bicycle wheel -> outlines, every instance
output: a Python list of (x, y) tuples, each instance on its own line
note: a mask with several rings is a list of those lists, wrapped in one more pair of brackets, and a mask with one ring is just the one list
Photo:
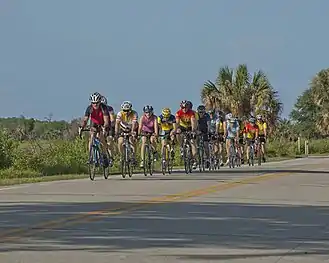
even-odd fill
[(258, 143), (257, 146), (257, 151), (258, 165), (261, 165), (262, 159), (262, 149), (261, 144)]
[(187, 175), (190, 171), (190, 158), (188, 148), (188, 146), (184, 144), (183, 148), (183, 152), (184, 168)]
[(161, 159), (162, 174), (164, 175), (166, 174), (167, 164), (168, 166), (167, 159), (167, 146), (164, 146), (162, 152), (162, 161)]
[(144, 147), (143, 162), (143, 167), (144, 175), (147, 176), (148, 172), (149, 168), (148, 170), (149, 166), (148, 163), (150, 162), (148, 161), (149, 155), (149, 148), (147, 144)]
[(249, 156), (250, 154), (249, 159), (250, 159), (249, 162), (249, 166), (252, 165), (250, 166), (254, 166), (254, 146), (250, 146), (250, 151)]
[(107, 154), (105, 153), (101, 155), (100, 162), (102, 167), (103, 173), (104, 178), (107, 179), (108, 179), (110, 173), (109, 172), (109, 158)]
[(149, 168), (148, 166), (149, 173), (152, 177), (154, 169), (154, 159), (155, 157), (153, 153), (153, 149), (151, 149), (153, 148), (149, 149), (148, 160), (148, 164)]
[(229, 168), (234, 168), (235, 166), (235, 155), (234, 151), (235, 151), (233, 143), (231, 142), (230, 148), (229, 151)]
[(171, 154), (171, 146), (167, 146), (167, 163), (168, 173), (171, 174), (173, 169), (174, 160)]
[(96, 173), (97, 165), (98, 162), (97, 157), (97, 150), (93, 145), (90, 152), (89, 162), (88, 166), (89, 176), (92, 181), (94, 181)]
[(204, 144), (201, 142), (199, 145), (198, 158), (199, 156), (199, 171), (202, 172), (205, 170), (204, 157)]

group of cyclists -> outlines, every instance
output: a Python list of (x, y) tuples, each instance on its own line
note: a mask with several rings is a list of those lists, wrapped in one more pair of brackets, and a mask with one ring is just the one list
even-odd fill
[[(159, 136), (161, 139), (161, 152), (168, 142), (171, 146), (171, 155), (173, 159), (175, 154), (174, 148), (177, 144), (183, 156), (182, 147), (182, 136), (186, 131), (191, 133), (190, 141), (194, 170), (198, 164), (197, 149), (199, 140), (202, 139), (204, 143), (204, 149), (206, 160), (206, 166), (209, 165), (209, 158), (210, 154), (209, 142), (212, 142), (214, 154), (216, 156), (220, 166), (227, 165), (229, 161), (228, 155), (226, 163), (223, 162), (224, 158), (224, 154), (223, 147), (228, 154), (232, 143), (241, 152), (241, 163), (244, 164), (244, 151), (246, 154), (246, 158), (249, 162), (249, 146), (257, 140), (261, 145), (263, 160), (265, 163), (265, 146), (267, 134), (267, 125), (262, 116), (258, 115), (254, 117), (239, 119), (231, 113), (224, 114), (222, 111), (213, 109), (207, 111), (205, 105), (199, 105), (195, 112), (192, 102), (187, 100), (181, 101), (179, 110), (175, 114), (168, 108), (164, 108), (159, 116), (155, 115), (153, 107), (150, 105), (143, 106), (143, 115), (139, 118), (138, 114), (133, 108), (131, 101), (124, 101), (121, 105), (121, 109), (116, 115), (113, 108), (108, 105), (106, 97), (97, 92), (90, 95), (90, 104), (87, 108), (81, 124), (79, 128), (79, 135), (81, 135), (81, 131), (86, 128), (90, 119), (90, 130), (89, 151), (94, 136), (98, 136), (102, 146), (102, 151), (107, 165), (112, 166), (116, 151), (121, 157), (123, 152), (123, 139), (122, 132), (130, 133), (129, 141), (132, 147), (132, 162), (137, 166), (136, 151), (138, 138), (141, 138), (141, 156), (143, 159), (143, 153), (146, 140), (146, 136), (150, 136), (150, 143), (152, 148), (155, 161), (162, 157), (157, 152), (157, 143)], [(141, 160), (140, 167), (143, 168), (144, 160)]]

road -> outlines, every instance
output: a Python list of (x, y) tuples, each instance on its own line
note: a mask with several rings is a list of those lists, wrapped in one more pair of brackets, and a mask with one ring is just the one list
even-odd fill
[(13, 186), (0, 189), (0, 241), (0, 263), (110, 263), (125, 262), (129, 263), (219, 262), (243, 262), (247, 263), (272, 262), (291, 262), (308, 263), (329, 261), (329, 158), (318, 157), (263, 164), (261, 167), (232, 169), (224, 168), (216, 173), (195, 173), (188, 175), (177, 173), (171, 176), (154, 175), (153, 177), (136, 176), (131, 179), (123, 179), (116, 177), (106, 180), (99, 178), (93, 182), (87, 179)]

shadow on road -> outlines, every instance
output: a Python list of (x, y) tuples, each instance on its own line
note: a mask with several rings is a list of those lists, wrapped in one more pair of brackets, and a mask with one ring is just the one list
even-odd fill
[[(194, 260), (231, 259), (251, 257), (279, 256), (284, 254), (277, 249), (291, 250), (291, 255), (312, 254), (329, 255), (329, 208), (325, 206), (273, 205), (265, 205), (238, 203), (222, 203), (208, 202), (198, 203), (180, 202), (161, 204), (144, 204), (112, 202), (106, 203), (50, 203), (23, 205), (14, 205), (6, 204), (0, 207), (0, 226), (2, 230), (0, 234), (1, 245), (0, 252), (21, 251), (43, 251), (84, 250), (95, 252), (105, 252), (122, 251), (134, 249), (161, 248), (194, 248), (201, 247), (205, 249), (217, 247), (247, 250), (264, 250), (264, 253), (221, 254), (215, 255), (181, 254), (177, 253), (176, 257)], [(115, 208), (126, 209), (130, 208), (136, 210), (119, 214), (106, 214), (89, 216), (79, 223), (60, 224), (52, 230), (35, 227), (28, 235), (28, 239), (24, 238), (7, 243), (3, 236), (8, 229), (20, 226), (30, 227), (51, 220), (55, 220), (93, 210), (110, 210)]]

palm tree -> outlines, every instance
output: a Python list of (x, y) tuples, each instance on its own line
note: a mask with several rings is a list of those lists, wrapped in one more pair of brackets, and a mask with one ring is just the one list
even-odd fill
[(266, 118), (270, 127), (274, 127), (275, 123), (277, 122), (282, 111), (282, 104), (279, 100), (278, 95), (271, 85), (265, 73), (259, 70), (252, 75), (248, 71), (246, 64), (241, 64), (234, 70), (227, 67), (227, 66), (220, 68), (218, 75), (215, 82), (207, 81), (204, 86), (201, 92), (201, 99), (207, 108), (218, 109), (229, 112), (239, 117), (259, 114), (263, 114)]
[(324, 69), (319, 72), (312, 80), (310, 84), (310, 88), (311, 98), (313, 102), (319, 109), (319, 113), (316, 117), (316, 121), (315, 125), (316, 125), (318, 131), (323, 135), (329, 134), (329, 69)]

